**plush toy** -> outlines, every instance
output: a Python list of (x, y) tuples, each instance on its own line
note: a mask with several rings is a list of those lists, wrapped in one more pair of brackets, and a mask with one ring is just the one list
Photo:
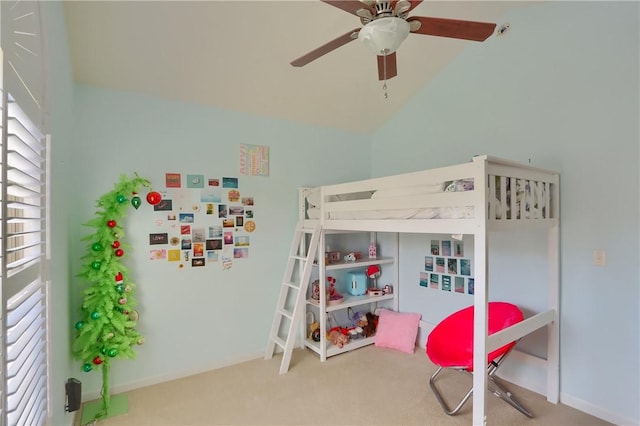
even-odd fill
[(375, 315), (370, 312), (366, 314), (366, 325), (363, 326), (363, 336), (365, 337), (369, 337), (375, 335), (376, 330), (378, 321), (378, 315)]
[(344, 344), (348, 343), (349, 337), (342, 332), (339, 328), (333, 328), (329, 333), (328, 338), (331, 342), (333, 344), (339, 348), (343, 348)]
[(348, 253), (344, 258), (344, 261), (347, 262), (355, 262), (356, 260), (356, 255), (354, 252), (350, 252), (352, 253)]
[(318, 342), (320, 341), (320, 331), (319, 322), (315, 321), (309, 325), (309, 333), (308, 338), (311, 338), (313, 341)]

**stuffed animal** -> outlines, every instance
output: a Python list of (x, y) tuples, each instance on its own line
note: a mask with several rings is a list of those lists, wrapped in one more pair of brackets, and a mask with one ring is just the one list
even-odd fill
[(345, 257), (344, 255), (344, 261), (347, 262), (355, 262), (356, 260), (356, 255), (354, 252), (350, 252), (352, 253), (348, 253)]
[(375, 315), (370, 312), (366, 314), (366, 325), (363, 326), (363, 336), (365, 337), (369, 337), (375, 335), (376, 330), (378, 321), (378, 315)]
[(318, 342), (320, 341), (320, 331), (319, 322), (315, 321), (309, 325), (309, 333), (308, 338), (311, 338), (313, 341)]
[(331, 342), (333, 344), (339, 348), (343, 348), (344, 344), (348, 343), (349, 337), (341, 332), (339, 329), (332, 329), (329, 334), (328, 338)]

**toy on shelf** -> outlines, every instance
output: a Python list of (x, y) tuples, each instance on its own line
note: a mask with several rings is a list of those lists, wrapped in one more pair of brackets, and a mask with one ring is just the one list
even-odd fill
[(374, 241), (372, 241), (369, 246), (368, 252), (368, 256), (370, 259), (374, 259), (377, 258), (377, 250), (376, 245)]

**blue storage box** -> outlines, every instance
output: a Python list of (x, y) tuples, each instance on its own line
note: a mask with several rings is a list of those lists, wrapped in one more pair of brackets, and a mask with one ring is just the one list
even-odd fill
[(347, 292), (351, 295), (356, 296), (365, 295), (367, 288), (367, 278), (365, 272), (348, 272), (346, 278), (346, 282)]

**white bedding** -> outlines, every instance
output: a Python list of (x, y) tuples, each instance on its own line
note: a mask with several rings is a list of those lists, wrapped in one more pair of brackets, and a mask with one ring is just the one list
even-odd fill
[[(447, 207), (400, 209), (393, 209), (331, 212), (328, 219), (344, 219), (349, 220), (360, 219), (364, 220), (387, 219), (450, 219), (473, 218), (473, 207)], [(432, 184), (423, 184), (414, 186), (385, 189), (380, 190), (337, 195), (328, 197), (330, 201), (346, 201), (364, 199), (377, 199), (413, 196), (446, 192), (456, 192), (473, 190), (473, 179), (462, 179), (460, 180), (443, 182)], [(307, 215), (309, 219), (320, 219), (320, 210), (317, 206), (321, 205), (320, 190), (316, 189), (307, 194)]]
[[(461, 207), (457, 208), (449, 207), (439, 207), (435, 208), (413, 209), (391, 209), (381, 210), (359, 211), (330, 212), (329, 219), (339, 219), (350, 220), (357, 219), (364, 220), (387, 219), (452, 219), (473, 218), (473, 207)], [(313, 207), (306, 210), (309, 219), (320, 219), (320, 208)]]
[[(498, 176), (489, 176), (494, 180), (495, 192), (489, 202), (495, 207), (495, 216), (489, 219), (505, 219), (540, 218), (546, 216), (547, 202), (546, 185), (541, 182), (512, 178), (502, 178)], [(464, 207), (439, 207), (348, 211), (330, 212), (328, 219), (344, 220), (411, 219), (466, 219), (474, 217), (474, 209), (471, 205)], [(474, 190), (474, 179), (460, 179), (458, 180), (417, 185), (395, 188), (391, 188), (327, 196), (329, 202), (371, 199), (381, 199), (403, 197), (408, 197), (446, 192), (461, 192)], [(319, 219), (321, 200), (319, 187), (307, 193), (307, 218), (312, 219)], [(515, 212), (511, 212), (511, 179), (515, 179)], [(501, 200), (500, 193), (501, 179), (505, 180), (506, 200)]]

